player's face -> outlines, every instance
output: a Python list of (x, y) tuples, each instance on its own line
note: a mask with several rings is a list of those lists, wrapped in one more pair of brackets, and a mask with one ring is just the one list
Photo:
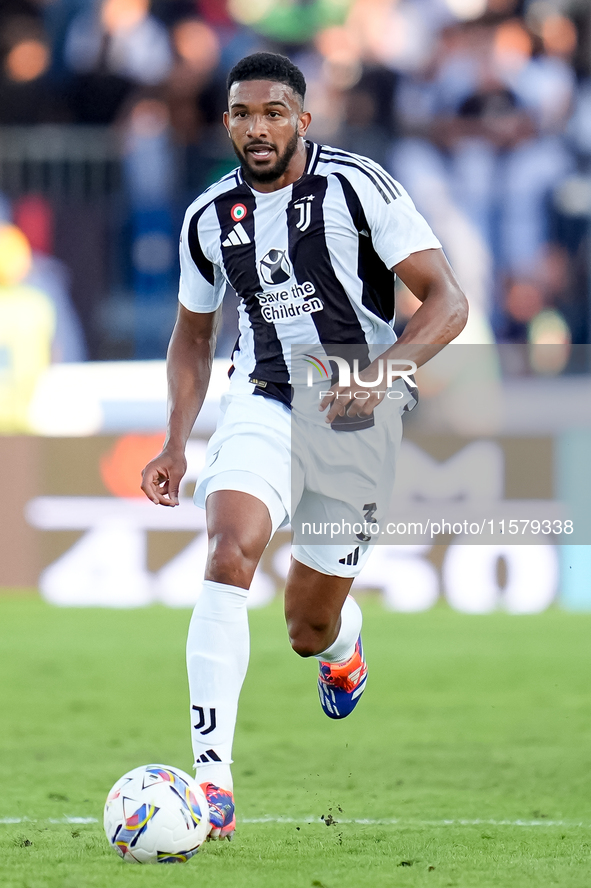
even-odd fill
[[(300, 99), (288, 85), (267, 80), (255, 80), (233, 83), (229, 95), (229, 110), (223, 117), (235, 151), (248, 178), (256, 183), (274, 183), (286, 179), (283, 185), (295, 180), (289, 175), (297, 170), (304, 156), (304, 147), (301, 139), (305, 134), (310, 121), (310, 115), (302, 111)], [(295, 177), (301, 175), (302, 169)]]

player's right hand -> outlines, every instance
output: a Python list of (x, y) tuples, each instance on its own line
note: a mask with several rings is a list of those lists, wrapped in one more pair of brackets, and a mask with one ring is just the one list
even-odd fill
[(171, 452), (165, 448), (161, 453), (147, 464), (142, 473), (142, 481), (141, 488), (145, 495), (154, 503), (166, 506), (179, 506), (179, 490), (181, 481), (186, 471), (187, 463), (183, 452), (179, 451)]

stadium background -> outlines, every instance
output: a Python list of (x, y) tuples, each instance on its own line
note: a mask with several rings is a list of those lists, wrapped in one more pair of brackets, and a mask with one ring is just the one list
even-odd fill
[[(108, 788), (124, 771), (155, 758), (190, 770), (182, 645), (204, 558), (203, 516), (188, 500), (217, 412), (235, 333), (234, 297), (228, 293), (211, 390), (188, 447), (189, 469), (179, 510), (160, 510), (138, 497), (139, 470), (161, 445), (165, 416), (164, 353), (176, 311), (177, 235), (184, 209), (200, 190), (236, 164), (220, 122), (226, 70), (243, 55), (261, 48), (287, 52), (306, 72), (313, 138), (373, 157), (403, 182), (437, 233), (472, 303), (470, 326), (448, 359), (421, 374), (422, 404), (407, 421), (405, 496), (416, 504), (502, 510), (561, 510), (588, 521), (591, 439), (591, 237), (591, 6), (584, 0), (156, 0), (2, 0), (0, 11), (0, 453), (3, 492), (0, 513), (0, 878), (5, 888), (81, 888), (161, 884), (171, 873), (128, 871), (109, 855), (101, 831), (101, 807)], [(223, 888), (431, 885), (467, 887), (588, 886), (589, 784), (589, 612), (591, 605), (591, 536), (578, 545), (540, 544), (540, 538), (494, 547), (444, 536), (412, 546), (378, 547), (358, 588), (373, 673), (358, 717), (328, 725), (315, 701), (314, 664), (294, 658), (285, 639), (280, 600), (290, 536), (283, 532), (268, 549), (251, 594), (252, 653), (235, 746), (239, 833), (233, 848), (210, 848), (174, 880), (194, 885), (195, 873)], [(403, 288), (397, 295), (400, 327), (417, 304)]]
[[(263, 48), (287, 52), (307, 74), (312, 137), (374, 158), (404, 183), (438, 235), (471, 301), (471, 319), (461, 341), (478, 345), (483, 376), (503, 400), (502, 419), (475, 420), (486, 389), (469, 393), (454, 414), (474, 417), (471, 429), (432, 406), (449, 404), (458, 375), (427, 371), (422, 380), (423, 403), (407, 434), (448, 436), (420, 446), (448, 486), (432, 481), (432, 501), (466, 495), (464, 475), (488, 477), (500, 458), (504, 477), (493, 494), (468, 483), (471, 498), (565, 500), (574, 509), (585, 507), (589, 387), (591, 173), (591, 12), (580, 0), (324, 0), (297, 2), (82, 0), (7, 2), (0, 7), (2, 54), (0, 120), (0, 452), (23, 481), (3, 515), (0, 587), (27, 588), (40, 584), (43, 596), (58, 604), (129, 606), (158, 601), (187, 606), (194, 598), (204, 553), (202, 517), (187, 505), (182, 518), (154, 514), (136, 498), (139, 469), (158, 446), (165, 419), (163, 357), (176, 312), (177, 236), (184, 209), (198, 192), (236, 164), (220, 120), (225, 100), (224, 74), (243, 54)], [(542, 610), (555, 600), (572, 609), (591, 607), (589, 547), (517, 546), (498, 551), (446, 556), (447, 538), (392, 548), (363, 582), (381, 588), (386, 606), (407, 611), (429, 608), (443, 595), (461, 610)], [(190, 481), (198, 472), (236, 334), (234, 295), (227, 294), (214, 383), (190, 446)], [(252, 605), (269, 602), (285, 577), (287, 534), (267, 553)], [(480, 439), (504, 451), (496, 457), (483, 450), (470, 469), (466, 444)], [(399, 328), (417, 305), (402, 287), (397, 298)], [(527, 600), (512, 601), (522, 571), (531, 573)], [(470, 557), (473, 591), (459, 591), (465, 557)], [(408, 494), (429, 498), (428, 489)]]

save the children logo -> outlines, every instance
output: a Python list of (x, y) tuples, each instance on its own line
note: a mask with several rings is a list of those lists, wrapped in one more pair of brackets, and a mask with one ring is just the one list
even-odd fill
[(292, 267), (285, 250), (271, 248), (259, 262), (259, 266), (262, 279), (266, 284), (273, 285), (281, 284), (289, 280), (292, 275)]
[[(302, 283), (294, 282), (286, 288), (279, 287), (273, 290), (263, 290), (255, 294), (262, 308), (261, 314), (265, 321), (270, 324), (279, 321), (285, 321), (290, 322), (297, 318), (301, 318), (311, 313), (323, 310), (324, 304), (316, 294), (316, 288), (310, 280)], [(293, 269), (286, 250), (271, 248), (259, 262), (260, 279), (267, 285), (275, 286), (285, 284), (293, 275)]]

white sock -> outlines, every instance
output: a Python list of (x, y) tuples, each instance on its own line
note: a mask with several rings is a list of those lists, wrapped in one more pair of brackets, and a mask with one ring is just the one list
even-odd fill
[(187, 663), (191, 708), (191, 735), (198, 783), (211, 782), (225, 789), (232, 790), (231, 758), (239, 695), (247, 669), (249, 657), (249, 631), (246, 604), (248, 590), (204, 580), (201, 594), (195, 606), (190, 624), (187, 643)]
[(343, 663), (350, 659), (355, 650), (355, 646), (361, 630), (362, 622), (362, 612), (353, 597), (349, 595), (345, 600), (341, 612), (341, 624), (337, 638), (329, 648), (315, 656), (317, 660), (334, 664)]

